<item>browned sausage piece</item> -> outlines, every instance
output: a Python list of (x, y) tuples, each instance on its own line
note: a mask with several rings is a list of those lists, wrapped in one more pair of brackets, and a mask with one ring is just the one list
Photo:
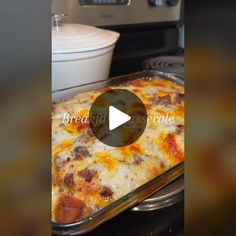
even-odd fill
[(84, 158), (89, 156), (90, 154), (88, 150), (85, 146), (79, 146), (74, 149), (75, 158), (78, 160), (82, 160)]
[(159, 97), (156, 105), (171, 105), (172, 104), (171, 99), (172, 98), (168, 95), (161, 97)]
[(69, 173), (65, 175), (64, 180), (64, 184), (68, 186), (73, 184), (73, 173), (70, 173), (69, 175)]
[(111, 200), (113, 193), (111, 189), (109, 187), (105, 186), (104, 186), (101, 191), (100, 194), (101, 197), (105, 200)]
[(133, 163), (137, 165), (140, 165), (143, 160), (140, 156), (136, 155), (134, 155), (133, 158)]
[(176, 131), (175, 132), (177, 135), (182, 133), (184, 129), (184, 126), (182, 125), (177, 125), (176, 127)]
[(170, 95), (165, 95), (167, 96), (157, 97), (155, 96), (150, 99), (151, 102), (157, 105), (166, 105), (164, 106), (172, 105), (172, 103)]
[(175, 98), (175, 103), (177, 104), (181, 104), (181, 101), (184, 101), (184, 94), (182, 93), (178, 93)]
[(55, 209), (55, 219), (57, 223), (71, 223), (80, 220), (83, 215), (84, 210), (85, 206), (84, 202), (81, 200), (69, 195), (65, 195), (63, 194), (58, 200), (58, 202)]
[(93, 177), (94, 176), (95, 176), (97, 172), (96, 171), (96, 170), (91, 169), (91, 170), (87, 168), (84, 169), (78, 172), (78, 175), (83, 178), (85, 178), (83, 179), (87, 182), (91, 182)]

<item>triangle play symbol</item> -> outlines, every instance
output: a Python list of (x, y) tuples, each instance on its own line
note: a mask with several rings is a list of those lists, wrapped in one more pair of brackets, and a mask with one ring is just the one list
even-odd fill
[(122, 125), (132, 119), (131, 118), (131, 117), (125, 113), (112, 106), (109, 106), (109, 130), (111, 131)]

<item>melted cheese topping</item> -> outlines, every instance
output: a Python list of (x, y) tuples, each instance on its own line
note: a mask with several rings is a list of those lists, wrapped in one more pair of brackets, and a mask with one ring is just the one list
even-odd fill
[[(125, 83), (118, 86), (105, 88), (101, 90), (93, 91), (79, 94), (66, 101), (58, 103), (53, 106), (52, 123), (52, 222), (67, 223), (77, 221), (88, 216), (128, 193), (177, 164), (184, 160), (184, 134), (183, 130), (184, 120), (184, 92), (183, 87), (172, 82), (163, 80), (159, 78), (155, 78), (151, 80), (140, 79)], [(128, 146), (115, 148), (116, 147), (110, 147), (102, 143), (91, 134), (89, 125), (75, 122), (67, 124), (62, 123), (64, 114), (66, 113), (72, 116), (88, 116), (90, 107), (97, 96), (106, 91), (117, 88), (129, 90), (138, 96), (143, 102), (147, 109), (148, 116), (156, 117), (169, 115), (174, 117), (173, 121), (165, 123), (153, 122), (148, 122), (145, 130), (142, 136), (134, 143)]]

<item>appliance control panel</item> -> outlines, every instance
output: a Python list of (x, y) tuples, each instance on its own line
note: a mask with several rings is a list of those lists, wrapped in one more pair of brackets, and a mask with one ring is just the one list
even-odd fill
[(138, 24), (168, 22), (176, 22), (180, 20), (181, 0), (66, 0), (52, 0), (52, 12), (59, 14), (63, 13), (67, 15), (66, 21), (69, 22), (84, 24), (98, 26), (108, 26), (119, 25)]
[(128, 5), (130, 1), (128, 0), (79, 0), (79, 4), (82, 6), (104, 6), (108, 5), (109, 7), (109, 5), (113, 6)]
[(150, 5), (154, 7), (162, 7), (166, 5), (169, 6), (176, 6), (178, 4), (179, 0), (149, 0)]

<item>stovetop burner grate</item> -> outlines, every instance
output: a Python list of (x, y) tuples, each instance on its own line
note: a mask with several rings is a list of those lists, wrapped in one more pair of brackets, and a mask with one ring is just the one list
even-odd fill
[(157, 57), (146, 60), (143, 63), (143, 69), (148, 70), (155, 70), (168, 73), (172, 73), (182, 78), (184, 78), (184, 58), (181, 56), (160, 56), (162, 57)]

